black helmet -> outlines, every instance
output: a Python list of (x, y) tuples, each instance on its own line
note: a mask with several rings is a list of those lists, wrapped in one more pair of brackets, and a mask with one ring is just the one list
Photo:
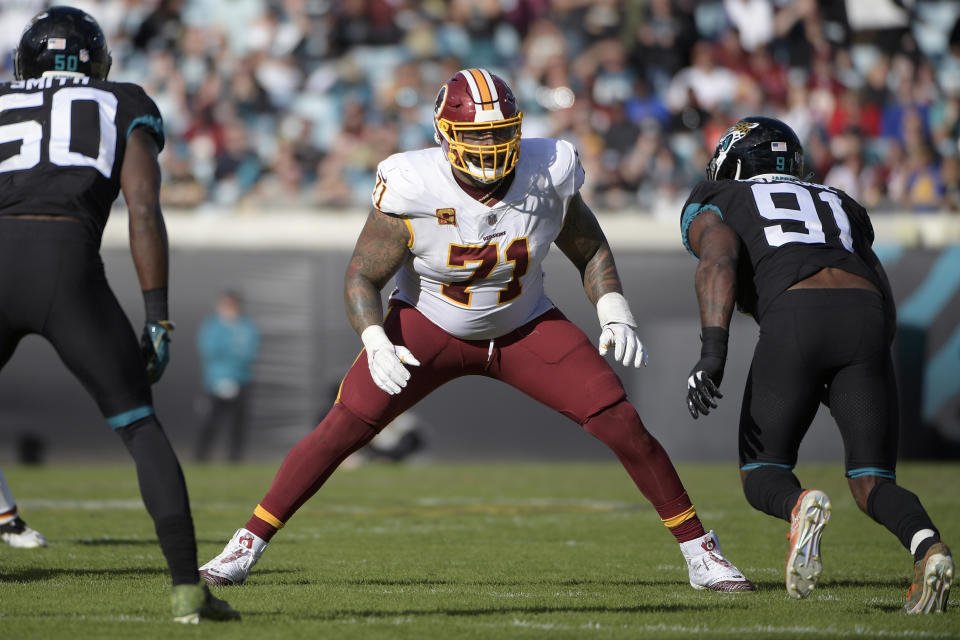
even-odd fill
[(757, 116), (743, 118), (725, 132), (719, 142), (706, 170), (707, 180), (732, 179), (745, 179), (764, 174), (781, 174), (801, 178), (803, 174), (803, 148), (795, 132), (785, 123), (777, 119)]
[(92, 17), (80, 9), (56, 5), (36, 15), (24, 31), (14, 56), (14, 70), (16, 79), (38, 78), (46, 71), (63, 71), (80, 73), (98, 79), (106, 79), (112, 62), (103, 31)]

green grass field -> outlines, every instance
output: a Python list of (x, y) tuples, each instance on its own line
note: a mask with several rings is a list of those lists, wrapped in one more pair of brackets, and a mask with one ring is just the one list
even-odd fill
[[(0, 545), (0, 633), (6, 638), (166, 638), (170, 637), (289, 638), (742, 638), (960, 638), (960, 608), (955, 597), (945, 614), (912, 618), (899, 613), (912, 569), (909, 556), (892, 536), (857, 510), (838, 465), (799, 466), (799, 477), (830, 494), (835, 510), (823, 538), (824, 574), (815, 592), (805, 601), (791, 601), (782, 585), (787, 525), (752, 510), (741, 496), (735, 465), (680, 465), (680, 472), (706, 526), (717, 530), (725, 553), (760, 589), (754, 594), (720, 594), (692, 590), (677, 545), (619, 466), (611, 464), (374, 465), (338, 472), (273, 541), (245, 586), (214, 590), (244, 614), (243, 622), (226, 627), (212, 623), (188, 628), (170, 623), (166, 567), (137, 491), (133, 465), (5, 468), (27, 521), (52, 541), (48, 549), (20, 550)], [(272, 480), (274, 465), (186, 467), (202, 563), (212, 557), (245, 520)], [(919, 494), (948, 542), (960, 548), (960, 465), (901, 465), (899, 481)]]

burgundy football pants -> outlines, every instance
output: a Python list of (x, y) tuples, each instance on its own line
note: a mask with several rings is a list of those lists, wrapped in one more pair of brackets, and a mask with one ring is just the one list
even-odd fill
[(409, 305), (393, 303), (383, 325), (392, 343), (406, 346), (422, 365), (410, 368), (411, 378), (399, 395), (390, 395), (378, 388), (371, 378), (365, 354), (361, 353), (344, 378), (336, 404), (318, 426), (290, 451), (279, 469), (272, 486), (246, 527), (266, 540), (318, 489), (341, 461), (372, 439), (380, 429), (442, 384), (464, 375), (484, 375), (507, 383), (570, 418), (611, 447), (637, 485), (678, 537), (690, 539), (704, 533), (666, 451), (646, 429), (628, 401), (620, 380), (584, 333), (555, 308), (492, 343), (487, 340), (462, 340), (446, 333)]

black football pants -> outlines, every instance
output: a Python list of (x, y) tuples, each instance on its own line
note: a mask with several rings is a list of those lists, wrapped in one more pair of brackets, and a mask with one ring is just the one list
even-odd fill
[(895, 471), (899, 431), (897, 392), (888, 339), (887, 316), (884, 312), (884, 301), (878, 293), (859, 289), (804, 289), (787, 291), (773, 301), (760, 322), (760, 334), (747, 380), (740, 419), (739, 450), (741, 468), (748, 469), (771, 464), (791, 469), (796, 464), (798, 449), (821, 401), (827, 402), (838, 426), (844, 443), (846, 472), (849, 477), (872, 475), (892, 478)]
[(104, 416), (114, 428), (121, 428), (152, 412), (151, 392), (136, 334), (107, 283), (97, 242), (81, 224), (73, 221), (35, 220), (0, 217), (0, 368), (9, 360), (21, 339), (27, 334), (39, 334), (50, 342), (64, 363), (93, 397)]
[(30, 333), (41, 335), (51, 343), (65, 364), (93, 397), (109, 424), (116, 430), (136, 463), (141, 493), (169, 566), (173, 585), (198, 583), (196, 543), (185, 482), (175, 454), (154, 414), (145, 364), (135, 333), (107, 283), (97, 244), (84, 227), (73, 221), (31, 220), (0, 217), (0, 368), (9, 360), (21, 338)]

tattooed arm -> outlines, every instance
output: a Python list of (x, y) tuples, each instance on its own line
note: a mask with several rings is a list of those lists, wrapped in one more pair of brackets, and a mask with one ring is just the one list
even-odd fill
[(722, 383), (727, 353), (728, 331), (736, 297), (736, 273), (740, 247), (739, 236), (716, 214), (706, 210), (693, 219), (688, 230), (688, 238), (691, 249), (700, 261), (695, 272), (695, 285), (701, 317), (701, 350), (700, 359), (691, 371), (687, 381), (687, 408), (694, 419), (707, 414), (717, 406), (716, 400), (723, 397), (718, 388)]
[(604, 356), (610, 346), (615, 346), (614, 359), (626, 366), (638, 367), (647, 363), (647, 352), (636, 334), (637, 324), (622, 293), (622, 287), (610, 247), (596, 218), (579, 193), (574, 196), (569, 205), (563, 227), (555, 243), (580, 271), (585, 292), (590, 300), (597, 308), (598, 317), (602, 330), (599, 340), (599, 353)]
[(402, 219), (373, 209), (370, 213), (364, 227), (359, 236), (345, 276), (344, 297), (347, 316), (355, 331), (360, 335), (369, 326), (382, 324), (383, 310), (380, 292), (409, 255), (409, 231)]
[(611, 250), (603, 232), (595, 216), (578, 192), (569, 204), (563, 228), (554, 242), (580, 271), (585, 291), (592, 304), (596, 305), (600, 297), (607, 293), (622, 293), (622, 287)]
[(418, 366), (419, 362), (406, 347), (392, 342), (382, 326), (383, 312), (380, 291), (409, 255), (409, 231), (402, 219), (373, 208), (358, 239), (345, 276), (344, 298), (348, 319), (363, 341), (369, 372), (375, 384), (386, 393), (393, 395), (401, 392), (411, 375), (405, 366)]
[(697, 216), (690, 225), (688, 235), (691, 248), (700, 259), (695, 274), (695, 287), (700, 309), (701, 323), (702, 327), (721, 327), (728, 330), (735, 303), (736, 293), (736, 273), (739, 254), (739, 239), (735, 232), (715, 213), (707, 211)]

